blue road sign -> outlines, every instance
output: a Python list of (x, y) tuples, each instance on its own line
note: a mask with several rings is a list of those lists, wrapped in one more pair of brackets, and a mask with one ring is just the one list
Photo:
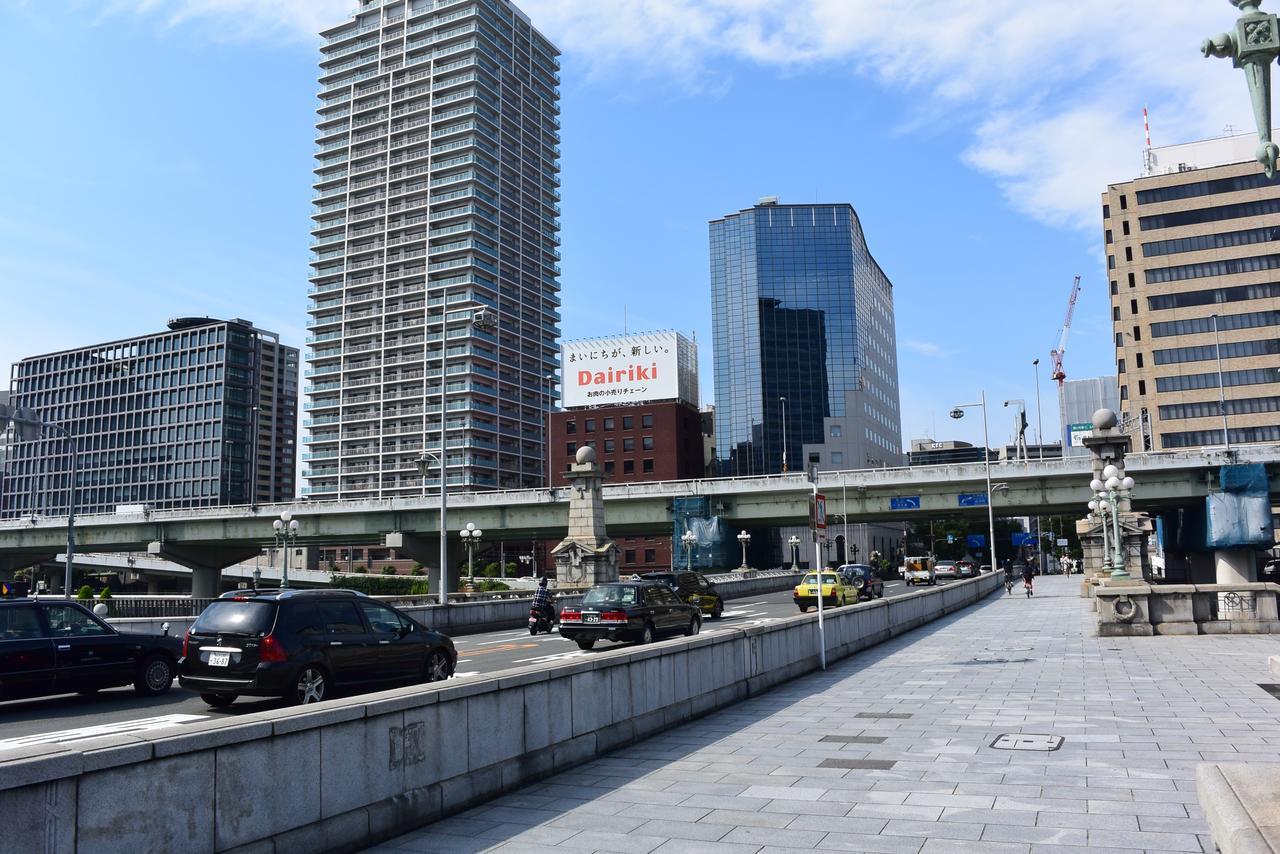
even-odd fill
[(955, 534), (947, 534), (947, 540), (948, 544), (953, 544), (955, 541)]
[(1020, 546), (1035, 545), (1036, 539), (1034, 534), (1022, 532), (1012, 532), (1012, 545), (1016, 547)]
[(988, 504), (986, 492), (979, 493), (963, 493), (958, 495), (958, 506), (963, 507), (984, 507)]
[(890, 499), (890, 510), (918, 510), (921, 506), (921, 501), (920, 496), (908, 496), (906, 497), (896, 497)]
[(986, 546), (986, 535), (980, 534), (971, 534), (966, 536), (966, 545), (970, 548), (978, 548)]

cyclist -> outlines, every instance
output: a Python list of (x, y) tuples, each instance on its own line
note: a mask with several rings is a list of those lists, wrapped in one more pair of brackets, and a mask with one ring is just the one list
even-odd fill
[(1014, 582), (1012, 565), (1008, 559), (1005, 559), (1003, 563), (1003, 568), (1005, 579), (1004, 583), (1007, 594), (1011, 594)]
[(1034, 568), (1028, 564), (1024, 564), (1022, 570), (1022, 576), (1024, 583), (1024, 587), (1027, 597), (1033, 596)]

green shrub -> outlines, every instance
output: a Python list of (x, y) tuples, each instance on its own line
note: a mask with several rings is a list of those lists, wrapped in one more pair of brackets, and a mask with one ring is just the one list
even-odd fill
[(413, 589), (415, 585), (427, 586), (427, 581), (420, 579), (415, 579), (409, 576), (391, 575), (334, 575), (331, 583), (336, 588), (355, 590), (369, 595), (382, 596), (394, 596), (417, 595)]
[(424, 580), (422, 581), (416, 581), (411, 584), (409, 591), (410, 595), (427, 595), (429, 592), (429, 582)]
[(362, 564), (354, 567), (354, 572), (356, 573), (363, 574), (367, 573), (367, 567)]
[(427, 574), (425, 568), (420, 564), (416, 564), (412, 570), (412, 575), (417, 576), (424, 576)]
[(77, 600), (82, 602), (86, 602), (93, 599), (93, 589), (87, 584), (78, 589), (76, 596)]
[(397, 575), (396, 570), (394, 566), (388, 564), (383, 567), (381, 571), (382, 575)]
[(110, 600), (112, 596), (110, 589), (105, 585), (99, 594), (98, 598), (103, 601)]
[(481, 592), (493, 592), (510, 590), (511, 588), (506, 584), (500, 581), (487, 579), (477, 583), (476, 589)]

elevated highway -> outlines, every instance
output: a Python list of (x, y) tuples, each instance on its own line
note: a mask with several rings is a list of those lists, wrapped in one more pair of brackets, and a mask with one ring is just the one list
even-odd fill
[[(145, 552), (195, 568), (221, 568), (249, 558), (274, 542), (271, 522), (287, 507), (299, 522), (297, 545), (382, 543), (412, 554), (434, 555), (433, 533), (438, 529), (439, 497), (434, 496), (248, 506), (89, 515), (77, 518), (78, 549), (84, 552)], [(807, 524), (812, 488), (803, 473), (771, 476), (610, 485), (604, 490), (609, 529), (615, 535), (669, 533), (673, 499), (704, 495), (714, 513), (743, 528)], [(853, 522), (912, 520), (954, 514), (985, 516), (984, 465), (972, 464), (828, 472), (819, 474), (818, 489), (827, 496), (828, 516)], [(1220, 450), (1129, 455), (1127, 467), (1138, 483), (1132, 499), (1136, 510), (1153, 511), (1196, 503), (1215, 488), (1219, 466), (1244, 462), (1263, 463), (1268, 467), (1272, 495), (1280, 500), (1280, 444), (1242, 446), (1229, 454)], [(450, 494), (451, 529), (471, 521), (486, 531), (486, 539), (556, 538), (564, 534), (567, 524), (569, 488)], [(1080, 514), (1088, 497), (1089, 462), (1088, 458), (1004, 463), (991, 466), (995, 515)], [(0, 571), (51, 559), (65, 548), (65, 516), (0, 521)]]

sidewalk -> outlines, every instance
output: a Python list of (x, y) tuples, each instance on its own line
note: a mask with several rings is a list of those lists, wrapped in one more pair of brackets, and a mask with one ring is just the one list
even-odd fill
[[(1038, 579), (1038, 595), (997, 597), (766, 694), (372, 849), (377, 852), (594, 852), (768, 854), (820, 851), (885, 852), (889, 854), (1051, 854), (1139, 852), (1214, 852), (1195, 794), (1194, 767), (1204, 761), (1280, 761), (1280, 701), (1257, 685), (1268, 682), (1267, 655), (1280, 653), (1280, 640), (1265, 635), (1099, 639), (1087, 603), (1077, 596), (1079, 577)], [(991, 743), (1007, 732), (1059, 736), (1064, 740), (1056, 751), (995, 749)]]

